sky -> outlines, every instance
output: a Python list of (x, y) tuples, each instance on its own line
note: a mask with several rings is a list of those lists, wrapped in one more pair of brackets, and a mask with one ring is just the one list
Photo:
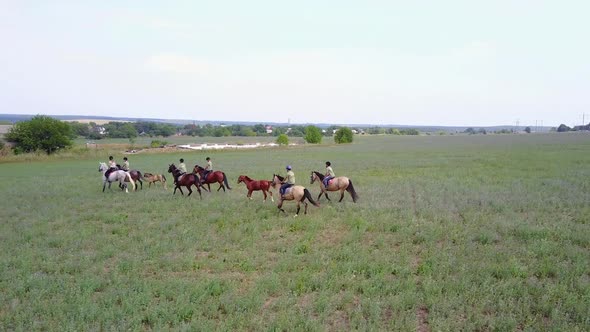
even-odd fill
[(557, 126), (562, 123), (572, 126), (590, 122), (590, 1), (501, 0), (391, 1), (276, 1), (147, 1), (59, 1), (0, 0), (0, 114), (96, 115), (172, 119), (298, 123), (434, 125), (460, 126), (527, 125)]

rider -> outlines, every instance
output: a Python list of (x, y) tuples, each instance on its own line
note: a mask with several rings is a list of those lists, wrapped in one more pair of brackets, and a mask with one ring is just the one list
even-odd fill
[(186, 166), (184, 162), (184, 159), (182, 158), (179, 159), (180, 163), (178, 168), (182, 173), (180, 174), (183, 174), (187, 172)]
[(326, 170), (325, 177), (323, 181), (325, 187), (328, 187), (328, 184), (331, 179), (335, 177), (335, 174), (331, 166), (331, 165), (330, 161), (326, 161), (325, 166), (326, 164)]
[(204, 184), (209, 173), (212, 172), (212, 162), (210, 157), (206, 157), (207, 164), (206, 165), (204, 169), (204, 173), (201, 179), (201, 184)]
[(125, 171), (129, 171), (130, 170), (129, 165), (128, 158), (126, 157), (123, 158), (124, 162), (121, 168), (121, 169)]
[[(185, 163), (183, 158), (180, 158), (179, 163), (178, 169), (180, 172), (179, 176), (185, 174), (187, 171)], [(176, 178), (175, 180), (175, 185), (176, 183)]]
[(281, 199), (282, 199), (286, 198), (284, 196), (286, 189), (294, 185), (295, 183), (295, 175), (290, 165), (286, 165), (287, 174), (283, 181), (279, 191), (281, 195)]
[(118, 168), (116, 163), (113, 157), (114, 156), (109, 156), (109, 160), (108, 164), (109, 168), (105, 173), (105, 177), (109, 178), (108, 177), (112, 172), (117, 170)]

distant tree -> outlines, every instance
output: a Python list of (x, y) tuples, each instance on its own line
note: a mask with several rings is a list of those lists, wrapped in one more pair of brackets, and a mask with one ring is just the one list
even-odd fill
[(388, 128), (386, 132), (388, 134), (397, 135), (401, 135), (400, 131), (398, 129), (394, 128)]
[(399, 132), (403, 135), (419, 135), (419, 131), (415, 129), (404, 129)]
[(527, 133), (531, 133), (531, 128), (527, 126), (525, 129), (526, 134)]
[(304, 137), (305, 135), (305, 127), (301, 126), (293, 126), (290, 131), (288, 128), (286, 132), (288, 136), (293, 137)]
[(487, 131), (483, 128), (479, 128), (477, 132), (477, 133), (485, 135), (487, 134)]
[(70, 124), (58, 120), (45, 115), (38, 115), (29, 120), (16, 123), (5, 136), (6, 141), (15, 143), (15, 152), (32, 152), (40, 150), (50, 154), (60, 149), (67, 148), (73, 145), (72, 139), (76, 136), (75, 135)]
[(370, 134), (383, 134), (385, 133), (385, 129), (380, 127), (372, 127), (368, 129), (367, 128), (367, 133)]
[(322, 139), (322, 136), (321, 129), (315, 126), (311, 125), (310, 125), (305, 128), (305, 134), (304, 138), (307, 143), (317, 144), (321, 143)]
[(557, 128), (557, 132), (567, 132), (571, 130), (572, 129), (568, 126), (564, 124), (559, 124), (561, 125)]
[(353, 133), (351, 129), (347, 127), (342, 127), (335, 132), (334, 139), (335, 143), (339, 144), (348, 143), (352, 143), (353, 139)]
[(285, 134), (280, 134), (277, 138), (276, 143), (280, 145), (288, 145), (289, 141), (288, 136)]
[(477, 132), (473, 129), (475, 128), (470, 127), (468, 128), (463, 132), (471, 135), (476, 133)]
[(70, 122), (70, 125), (72, 128), (73, 133), (78, 136), (84, 137), (88, 137), (90, 134), (90, 126), (87, 124), (74, 121), (75, 122)]
[(267, 134), (265, 125), (261, 124), (257, 124), (253, 126), (252, 129), (258, 136), (266, 136)]
[(224, 137), (231, 136), (231, 131), (226, 127), (222, 127), (220, 126), (215, 128), (213, 132), (213, 136), (218, 137)]

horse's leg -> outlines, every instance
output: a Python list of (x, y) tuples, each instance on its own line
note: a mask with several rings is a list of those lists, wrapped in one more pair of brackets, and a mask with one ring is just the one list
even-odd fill
[(263, 195), (264, 195), (264, 199), (263, 202), (266, 202), (267, 198), (266, 190), (262, 189)]
[(319, 200), (323, 193), (323, 191), (320, 191), (319, 195), (318, 195), (317, 199), (319, 202)]
[(327, 200), (330, 201), (332, 200), (328, 197), (328, 192), (326, 191), (324, 191), (324, 194)]
[[(300, 211), (301, 203), (298, 199), (297, 203), (297, 207), (296, 214), (295, 213), (294, 217), (297, 217)], [(305, 213), (306, 211), (308, 209), (305, 209)]]
[(189, 185), (186, 187), (189, 193), (188, 193), (187, 197), (191, 195), (192, 193), (192, 191), (191, 186), (193, 185)]
[[(138, 180), (140, 182), (141, 188), (142, 190), (143, 188), (143, 183), (140, 177)], [(136, 190), (137, 192), (137, 188), (136, 186)]]
[(280, 211), (281, 211), (286, 214), (285, 210), (282, 208), (283, 202), (283, 201), (284, 200), (280, 199), (278, 204), (277, 207), (279, 210)]
[(251, 201), (252, 198), (251, 197), (253, 190), (252, 189), (248, 189), (247, 199), (248, 197)]
[(339, 201), (340, 203), (343, 199), (344, 195), (344, 189), (340, 189), (341, 196), (340, 197)]
[(268, 193), (269, 193), (271, 198), (271, 202), (274, 202), (274, 200), (272, 191), (269, 190)]
[(307, 214), (308, 204), (307, 202), (304, 202), (304, 214), (306, 215)]
[(103, 190), (102, 190), (104, 193), (106, 186), (106, 182), (107, 181), (103, 182)]

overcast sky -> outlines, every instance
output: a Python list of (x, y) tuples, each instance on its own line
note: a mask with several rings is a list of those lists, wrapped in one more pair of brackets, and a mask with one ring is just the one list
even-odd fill
[(45, 1), (1, 0), (0, 8), (0, 113), (66, 115), (96, 115), (205, 120), (345, 124), (462, 125), (480, 126), (510, 124), (555, 126), (581, 124), (583, 112), (590, 123), (590, 1), (495, 0), (399, 1), (277, 1), (108, 1)]

